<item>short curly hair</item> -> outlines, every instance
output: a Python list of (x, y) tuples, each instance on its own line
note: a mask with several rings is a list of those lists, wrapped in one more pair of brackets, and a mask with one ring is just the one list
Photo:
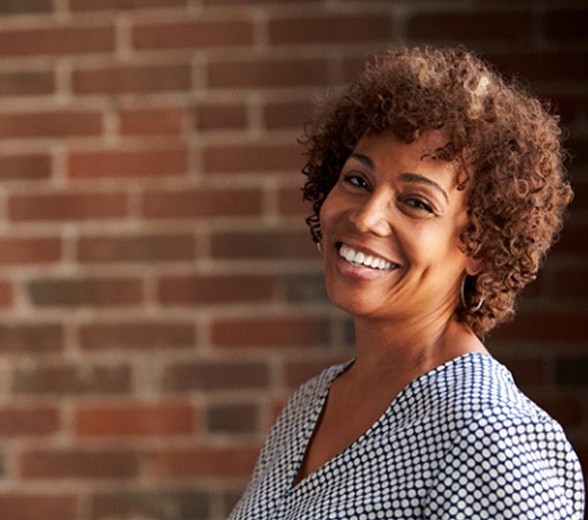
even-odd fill
[(441, 158), (460, 161), (460, 187), (468, 189), (468, 222), (461, 234), (465, 254), (481, 260), (482, 268), (479, 275), (467, 279), (464, 301), (469, 302), (456, 309), (457, 318), (482, 337), (498, 324), (512, 317), (518, 295), (527, 284), (536, 278), (547, 251), (559, 236), (568, 204), (573, 196), (565, 166), (558, 116), (551, 115), (551, 109), (514, 81), (508, 81), (491, 66), (473, 53), (461, 48), (434, 48), (427, 46), (393, 48), (370, 57), (358, 79), (322, 106), (315, 119), (306, 126), (302, 142), (307, 147), (308, 159), (302, 171), (307, 176), (303, 190), (305, 200), (312, 201), (313, 213), (307, 219), (314, 241), (321, 241), (319, 215), (323, 202), (337, 181), (344, 163), (364, 134), (389, 132), (406, 144), (416, 141), (425, 131), (442, 128), (449, 134), (450, 147)]

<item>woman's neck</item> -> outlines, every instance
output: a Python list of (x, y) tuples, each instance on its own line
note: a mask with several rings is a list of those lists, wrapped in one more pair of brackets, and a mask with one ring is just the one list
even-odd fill
[(459, 356), (472, 352), (488, 353), (481, 341), (466, 327), (453, 318), (443, 323), (427, 323), (425, 319), (417, 323), (394, 324), (387, 322), (356, 318), (355, 325), (357, 356), (353, 369), (357, 377), (365, 381), (379, 375), (395, 376), (400, 379), (409, 381)]

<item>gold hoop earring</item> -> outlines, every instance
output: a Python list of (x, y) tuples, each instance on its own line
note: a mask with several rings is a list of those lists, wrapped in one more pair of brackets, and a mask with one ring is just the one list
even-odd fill
[(465, 287), (468, 276), (467, 273), (462, 280), (461, 288), (460, 293), (462, 306), (467, 309), (474, 313), (479, 311), (483, 304), (485, 300), (484, 296), (480, 298), (477, 305), (474, 307), (467, 304), (465, 292)]

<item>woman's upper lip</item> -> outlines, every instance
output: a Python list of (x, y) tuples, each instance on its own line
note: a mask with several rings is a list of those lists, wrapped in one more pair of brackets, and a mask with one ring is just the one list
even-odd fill
[(366, 256), (370, 256), (380, 258), (385, 261), (395, 265), (399, 265), (398, 263), (387, 256), (380, 253), (370, 248), (356, 243), (351, 241), (342, 240), (337, 242), (336, 245), (338, 250), (344, 244), (354, 250), (359, 252), (363, 252)]

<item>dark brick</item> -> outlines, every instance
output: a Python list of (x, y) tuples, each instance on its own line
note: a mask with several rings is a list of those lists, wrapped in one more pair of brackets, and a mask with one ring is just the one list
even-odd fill
[(0, 4), (0, 15), (26, 14), (37, 13), (50, 13), (53, 9), (53, 0), (3, 0)]
[(113, 366), (105, 367), (88, 364), (76, 366), (69, 364), (63, 364), (59, 366), (49, 366), (43, 365), (32, 367), (19, 368), (15, 371), (13, 383), (13, 391), (20, 394), (51, 395), (89, 395), (96, 394), (100, 395), (127, 394), (131, 387), (131, 372), (129, 366)]
[(529, 39), (533, 33), (532, 14), (527, 11), (516, 11), (511, 10), (500, 12), (450, 12), (413, 15), (408, 24), (408, 32), (409, 38), (415, 40), (451, 42), (463, 43), (467, 41), (486, 40), (522, 40)]
[(216, 258), (235, 259), (256, 259), (263, 260), (281, 258), (317, 258), (318, 254), (316, 248), (311, 239), (307, 230), (298, 232), (289, 230), (275, 230), (228, 232), (219, 232), (212, 235), (212, 256)]
[(142, 282), (137, 279), (46, 279), (44, 280), (36, 280), (29, 283), (30, 296), (34, 305), (43, 306), (60, 306), (67, 307), (90, 306), (125, 306), (137, 304), (143, 300), (143, 289)]
[(556, 383), (563, 386), (584, 387), (588, 387), (588, 357), (560, 358), (556, 360), (555, 368), (556, 370)]
[(0, 324), (0, 354), (33, 354), (54, 353), (62, 350), (64, 346), (64, 333), (62, 325), (58, 324), (37, 324)]
[(254, 389), (265, 389), (269, 383), (269, 369), (264, 363), (241, 361), (202, 361), (189, 363), (173, 364), (165, 368), (162, 383), (165, 390), (174, 392), (191, 391), (206, 391), (249, 388)]
[(91, 499), (91, 520), (104, 520), (116, 518), (156, 518), (162, 520), (205, 520), (209, 518), (211, 513), (211, 499), (208, 493), (191, 490), (155, 490), (151, 491), (138, 491), (103, 493), (98, 493)]
[(257, 406), (253, 404), (237, 404), (219, 405), (211, 405), (206, 413), (208, 428), (211, 433), (238, 434), (243, 434), (252, 433), (256, 431), (259, 418), (259, 411)]
[(570, 8), (565, 10), (554, 10), (545, 12), (543, 16), (543, 27), (545, 38), (559, 40), (563, 43), (569, 43), (575, 40), (586, 40), (588, 33), (588, 8)]

